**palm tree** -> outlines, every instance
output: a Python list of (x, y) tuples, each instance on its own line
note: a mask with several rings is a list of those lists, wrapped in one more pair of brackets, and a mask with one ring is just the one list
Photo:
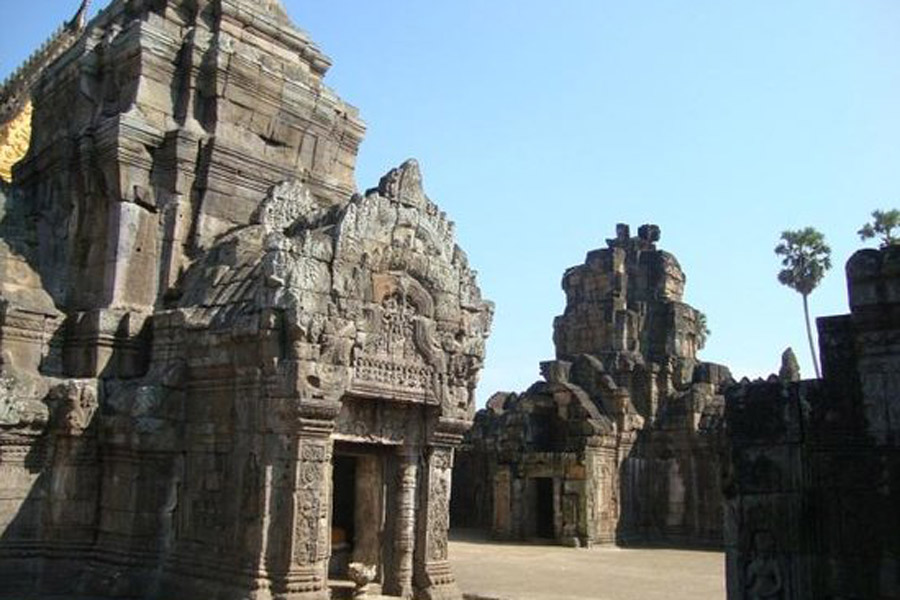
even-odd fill
[(893, 209), (887, 211), (875, 210), (872, 214), (873, 221), (864, 225), (857, 233), (863, 241), (879, 236), (881, 237), (881, 247), (883, 248), (900, 243), (900, 237), (894, 233), (894, 229), (900, 228), (900, 210)]
[(821, 377), (810, 324), (808, 304), (808, 296), (819, 284), (827, 271), (831, 268), (830, 249), (826, 243), (823, 234), (811, 227), (798, 230), (782, 232), (779, 244), (775, 248), (775, 253), (782, 258), (782, 264), (785, 268), (778, 273), (778, 281), (800, 293), (803, 299), (803, 306), (808, 340), (814, 368), (817, 378)]

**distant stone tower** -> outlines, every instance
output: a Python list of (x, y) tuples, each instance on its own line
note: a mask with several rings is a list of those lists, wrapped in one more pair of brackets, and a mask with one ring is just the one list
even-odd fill
[(567, 300), (565, 312), (554, 321), (554, 338), (557, 359), (570, 361), (581, 354), (590, 354), (602, 360), (620, 384), (632, 391), (632, 400), (643, 417), (651, 421), (655, 419), (660, 396), (666, 396), (690, 383), (697, 365), (696, 354), (704, 335), (700, 312), (682, 301), (686, 278), (676, 258), (655, 246), (661, 235), (657, 225), (641, 225), (637, 237), (631, 237), (628, 225), (618, 224), (616, 238), (607, 240), (607, 248), (589, 252), (584, 264), (568, 269), (563, 276), (562, 285)]
[(722, 544), (722, 505), (719, 484), (720, 456), (723, 450), (721, 419), (723, 387), (732, 380), (727, 367), (698, 361), (696, 354), (706, 333), (702, 314), (682, 301), (685, 277), (675, 257), (655, 247), (661, 236), (656, 225), (643, 225), (633, 238), (627, 225), (620, 224), (605, 248), (589, 252), (584, 264), (566, 270), (561, 283), (567, 299), (565, 312), (554, 321), (555, 360), (541, 363), (542, 380), (522, 394), (496, 394), (479, 414), (457, 463), (454, 511), (457, 524), (488, 528), (499, 537), (525, 538), (542, 537), (573, 546), (641, 539), (683, 544)]

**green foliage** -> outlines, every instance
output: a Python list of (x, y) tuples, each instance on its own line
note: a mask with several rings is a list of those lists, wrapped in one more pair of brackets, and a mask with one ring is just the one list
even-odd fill
[(900, 237), (893, 230), (900, 228), (900, 210), (894, 209), (886, 211), (876, 210), (872, 212), (873, 221), (864, 225), (857, 233), (863, 241), (877, 237), (881, 238), (881, 248), (900, 243)]
[(697, 316), (697, 330), (698, 336), (697, 343), (698, 349), (703, 349), (705, 346), (708, 339), (711, 335), (711, 331), (708, 327), (707, 317), (704, 312), (698, 311)]
[(800, 230), (782, 232), (780, 242), (775, 249), (775, 253), (781, 257), (783, 269), (778, 273), (778, 281), (784, 285), (790, 287), (805, 297), (809, 295), (818, 285), (824, 277), (825, 273), (831, 268), (830, 249), (825, 242), (823, 234), (810, 226)]
[(775, 253), (782, 258), (783, 269), (777, 274), (779, 282), (793, 289), (802, 295), (805, 321), (809, 346), (813, 364), (817, 377), (821, 376), (814, 345), (808, 306), (808, 296), (818, 285), (831, 267), (830, 248), (825, 242), (823, 234), (811, 227), (798, 230), (782, 232), (780, 242), (775, 249)]

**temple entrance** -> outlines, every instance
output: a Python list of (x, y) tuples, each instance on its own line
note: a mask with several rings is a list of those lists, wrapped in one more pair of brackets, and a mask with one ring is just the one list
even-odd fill
[(347, 571), (347, 567), (351, 560), (355, 536), (355, 524), (357, 457), (348, 455), (335, 455), (333, 463), (333, 490), (332, 494), (333, 504), (331, 519), (331, 540), (332, 550), (329, 566), (329, 576), (334, 578), (339, 577)]
[(341, 597), (341, 582), (348, 580), (348, 566), (353, 561), (376, 567), (376, 591), (384, 579), (388, 558), (383, 548), (386, 526), (385, 506), (387, 490), (385, 485), (386, 473), (392, 466), (391, 455), (382, 448), (374, 445), (339, 442), (335, 442), (332, 470), (331, 555), (329, 562), (329, 579), (333, 581), (332, 590), (336, 597)]
[(535, 513), (536, 537), (543, 539), (555, 539), (554, 512), (554, 487), (552, 478), (541, 477), (534, 479), (535, 489)]

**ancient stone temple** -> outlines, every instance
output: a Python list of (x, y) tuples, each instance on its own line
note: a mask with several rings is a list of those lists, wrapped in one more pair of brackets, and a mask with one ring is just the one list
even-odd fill
[(850, 314), (818, 319), (823, 379), (788, 383), (762, 382), (737, 386), (728, 392), (725, 412), (731, 440), (731, 473), (725, 485), (728, 598), (732, 600), (767, 598), (794, 600), (813, 598), (879, 599), (900, 597), (900, 364), (900, 246), (879, 250), (859, 250), (846, 264)]
[(499, 538), (542, 538), (573, 545), (649, 540), (693, 544), (721, 544), (722, 503), (719, 484), (722, 449), (722, 387), (732, 379), (726, 368), (696, 359), (707, 333), (703, 315), (682, 301), (685, 276), (674, 256), (656, 248), (660, 228), (645, 224), (633, 238), (627, 226), (619, 224), (616, 237), (607, 241), (607, 248), (589, 252), (585, 263), (567, 270), (561, 282), (568, 302), (564, 314), (553, 323), (557, 359), (540, 365), (544, 379), (521, 394), (500, 393), (492, 396), (485, 410), (479, 411), (454, 470), (453, 526), (486, 528)]
[(355, 110), (322, 83), (330, 61), (290, 20), (278, 0), (113, 0), (94, 20), (70, 22), (0, 90), (6, 126), (29, 110), (31, 126), (0, 197), (0, 598), (80, 597), (261, 599), (325, 599), (354, 584), (392, 597), (460, 599), (447, 559), (448, 510), (454, 449), (473, 418), (474, 391), (492, 315), (462, 251), (455, 245), (453, 225), (424, 193), (418, 164), (411, 160), (392, 170), (364, 194), (356, 193), (353, 164), (365, 129)]

